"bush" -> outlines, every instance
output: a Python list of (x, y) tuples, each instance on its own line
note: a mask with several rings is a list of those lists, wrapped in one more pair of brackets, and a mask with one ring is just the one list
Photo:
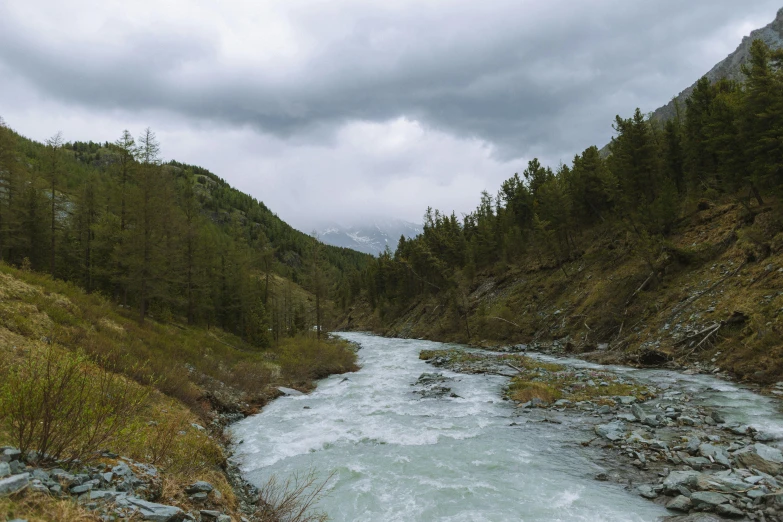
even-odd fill
[(124, 430), (139, 412), (148, 396), (148, 390), (110, 371), (90, 363), (84, 355), (71, 353), (48, 346), (29, 355), (24, 361), (14, 364), (8, 371), (0, 388), (0, 423), (18, 448), (24, 452), (35, 450), (40, 458), (71, 461), (77, 459), (84, 461), (95, 457), (98, 451), (122, 435)]
[(279, 482), (274, 475), (259, 489), (258, 507), (255, 515), (260, 522), (326, 522), (329, 518), (325, 513), (314, 511), (312, 506), (323, 496), (325, 487), (334, 474), (329, 475), (324, 481), (319, 481), (314, 469), (301, 474), (295, 474), (284, 483)]
[(303, 382), (312, 379), (318, 379), (326, 377), (332, 374), (354, 371), (358, 368), (356, 364), (356, 355), (345, 342), (333, 340), (327, 341), (319, 341), (315, 339), (303, 337), (298, 337), (284, 341), (278, 361), (284, 377), (295, 382)]

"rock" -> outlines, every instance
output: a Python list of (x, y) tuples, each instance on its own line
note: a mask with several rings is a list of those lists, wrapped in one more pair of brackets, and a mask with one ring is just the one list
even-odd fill
[(709, 458), (711, 457), (714, 461), (726, 468), (730, 468), (731, 466), (729, 460), (728, 454), (724, 448), (714, 446), (710, 444), (704, 443), (699, 446), (699, 454), (704, 457)]
[(621, 397), (617, 397), (617, 399), (621, 404), (626, 405), (630, 405), (636, 402), (638, 402), (637, 401), (636, 397), (632, 396), (619, 396)]
[(690, 499), (694, 508), (699, 510), (712, 509), (721, 504), (729, 503), (729, 499), (723, 494), (709, 491), (698, 491), (691, 495)]
[(74, 495), (78, 495), (89, 491), (93, 489), (94, 485), (91, 481), (82, 485), (76, 486), (69, 489), (69, 492)]
[(208, 499), (208, 493), (204, 492), (199, 492), (190, 496), (189, 498), (192, 502), (197, 503), (202, 503), (207, 501)]
[(32, 478), (35, 479), (39, 480), (44, 482), (49, 480), (50, 478), (50, 474), (45, 471), (41, 469), (35, 469), (32, 474)]
[(760, 471), (774, 476), (780, 473), (783, 469), (783, 453), (778, 449), (760, 443), (756, 443), (733, 453), (736, 461), (746, 468), (754, 468)]
[(553, 406), (557, 408), (570, 406), (573, 402), (566, 399), (560, 399), (555, 402)]
[(213, 520), (217, 520), (222, 514), (221, 512), (214, 510), (202, 510), (201, 509), (200, 514), (203, 520), (207, 520), (208, 521)]
[(642, 409), (638, 404), (633, 404), (631, 407), (631, 411), (633, 415), (637, 420), (642, 421), (646, 418), (646, 415)]
[(686, 464), (691, 467), (695, 470), (700, 471), (705, 467), (709, 467), (713, 463), (709, 459), (700, 456), (698, 457), (689, 457), (684, 459)]
[(729, 504), (721, 504), (715, 507), (715, 512), (719, 515), (726, 518), (730, 518), (741, 519), (745, 517), (744, 512), (737, 508)]
[(658, 497), (657, 493), (654, 491), (652, 486), (648, 485), (641, 485), (637, 487), (638, 494), (643, 497), (649, 499), (654, 499)]
[(618, 421), (614, 421), (609, 423), (594, 426), (596, 434), (605, 438), (613, 442), (623, 439), (626, 431), (624, 423)]
[(214, 488), (209, 482), (203, 481), (197, 481), (186, 488), (185, 491), (186, 493), (191, 494), (202, 492), (206, 492), (207, 493), (211, 492)]
[(279, 386), (277, 389), (282, 393), (287, 396), (300, 396), (304, 395), (303, 393), (297, 390), (290, 388)]
[(696, 485), (698, 478), (700, 474), (695, 471), (672, 471), (664, 480), (663, 485), (666, 490), (673, 491), (677, 491), (679, 487), (692, 487)]
[(5, 448), (0, 456), (0, 461), (5, 462), (9, 462), (21, 460), (21, 451), (15, 448)]
[(711, 411), (710, 416), (717, 424), (722, 424), (726, 422), (725, 419), (721, 413), (716, 410), (712, 410), (714, 411)]
[(29, 474), (23, 473), (24, 474), (13, 475), (3, 479), (0, 479), (0, 495), (6, 495), (14, 493), (23, 489), (29, 484)]
[(127, 497), (127, 504), (137, 509), (144, 520), (149, 520), (155, 522), (172, 522), (184, 519), (184, 512), (178, 507), (153, 503), (134, 497)]
[(0, 478), (4, 478), (10, 475), (11, 475), (11, 470), (10, 465), (6, 462), (0, 462)]
[(687, 513), (691, 508), (692, 506), (691, 500), (687, 497), (683, 495), (679, 495), (666, 504), (666, 508), (674, 511), (685, 512)]
[(80, 497), (80, 501), (89, 500), (117, 500), (126, 498), (127, 494), (122, 492), (106, 490), (92, 490)]
[(678, 420), (679, 420), (681, 424), (689, 426), (693, 426), (697, 423), (696, 422), (692, 417), (686, 416), (680, 416)]
[(697, 479), (696, 487), (701, 490), (708, 490), (729, 493), (741, 492), (748, 489), (748, 485), (742, 479), (742, 477), (728, 470), (710, 474), (702, 473)]
[(120, 477), (127, 477), (135, 475), (126, 462), (121, 462), (112, 468), (112, 472), (116, 475)]
[(765, 432), (759, 431), (753, 434), (753, 439), (758, 442), (771, 442), (777, 440), (778, 437), (776, 435)]

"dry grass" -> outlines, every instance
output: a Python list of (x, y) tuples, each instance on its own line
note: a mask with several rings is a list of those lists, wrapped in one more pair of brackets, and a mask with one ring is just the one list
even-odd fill
[(6, 520), (21, 519), (31, 522), (99, 522), (100, 518), (96, 514), (85, 509), (69, 499), (57, 499), (46, 494), (23, 491), (8, 497), (0, 497), (0, 519)]

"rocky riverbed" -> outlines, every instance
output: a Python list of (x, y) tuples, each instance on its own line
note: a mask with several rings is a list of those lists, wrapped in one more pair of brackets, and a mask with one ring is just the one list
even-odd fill
[[(719, 408), (707, 407), (687, 390), (640, 381), (610, 368), (575, 368), (549, 359), (545, 361), (515, 353), (501, 353), (476, 350), (424, 350), (419, 357), (436, 367), (463, 373), (485, 373), (505, 375), (511, 378), (504, 397), (517, 402), (517, 423), (546, 422), (578, 427), (575, 433), (580, 445), (597, 451), (598, 464), (605, 468), (594, 479), (622, 483), (641, 496), (667, 508), (672, 514), (671, 520), (720, 520), (725, 519), (783, 521), (783, 445), (776, 434), (757, 430), (750, 426), (726, 421)], [(422, 375), (416, 384), (423, 397), (447, 396), (451, 393), (446, 376), (434, 372)], [(782, 382), (775, 389), (783, 390)]]

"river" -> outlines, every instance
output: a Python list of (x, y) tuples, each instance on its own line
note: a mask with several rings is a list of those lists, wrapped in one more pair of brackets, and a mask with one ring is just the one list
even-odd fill
[[(360, 344), (360, 372), (334, 376), (321, 381), (313, 394), (297, 397), (283, 397), (266, 406), (262, 413), (234, 424), (232, 431), (238, 443), (235, 457), (247, 480), (259, 486), (272, 475), (284, 477), (314, 469), (324, 476), (335, 472), (319, 505), (335, 521), (391, 522), (396, 521), (652, 521), (668, 514), (665, 509), (616, 484), (593, 480), (601, 468), (597, 450), (580, 445), (594, 435), (576, 422), (559, 424), (528, 422), (518, 416), (512, 403), (500, 399), (506, 377), (440, 372), (455, 379), (448, 385), (458, 397), (424, 399), (413, 393), (420, 374), (435, 370), (417, 357), (421, 350), (452, 346), (427, 341), (386, 338), (357, 333), (343, 333), (342, 337)], [(767, 431), (783, 433), (783, 420), (773, 400), (711, 377), (656, 370), (639, 370), (611, 367), (663, 387), (697, 394), (700, 400), (720, 405), (731, 419), (753, 424)], [(567, 365), (597, 367), (578, 360), (566, 360)]]

